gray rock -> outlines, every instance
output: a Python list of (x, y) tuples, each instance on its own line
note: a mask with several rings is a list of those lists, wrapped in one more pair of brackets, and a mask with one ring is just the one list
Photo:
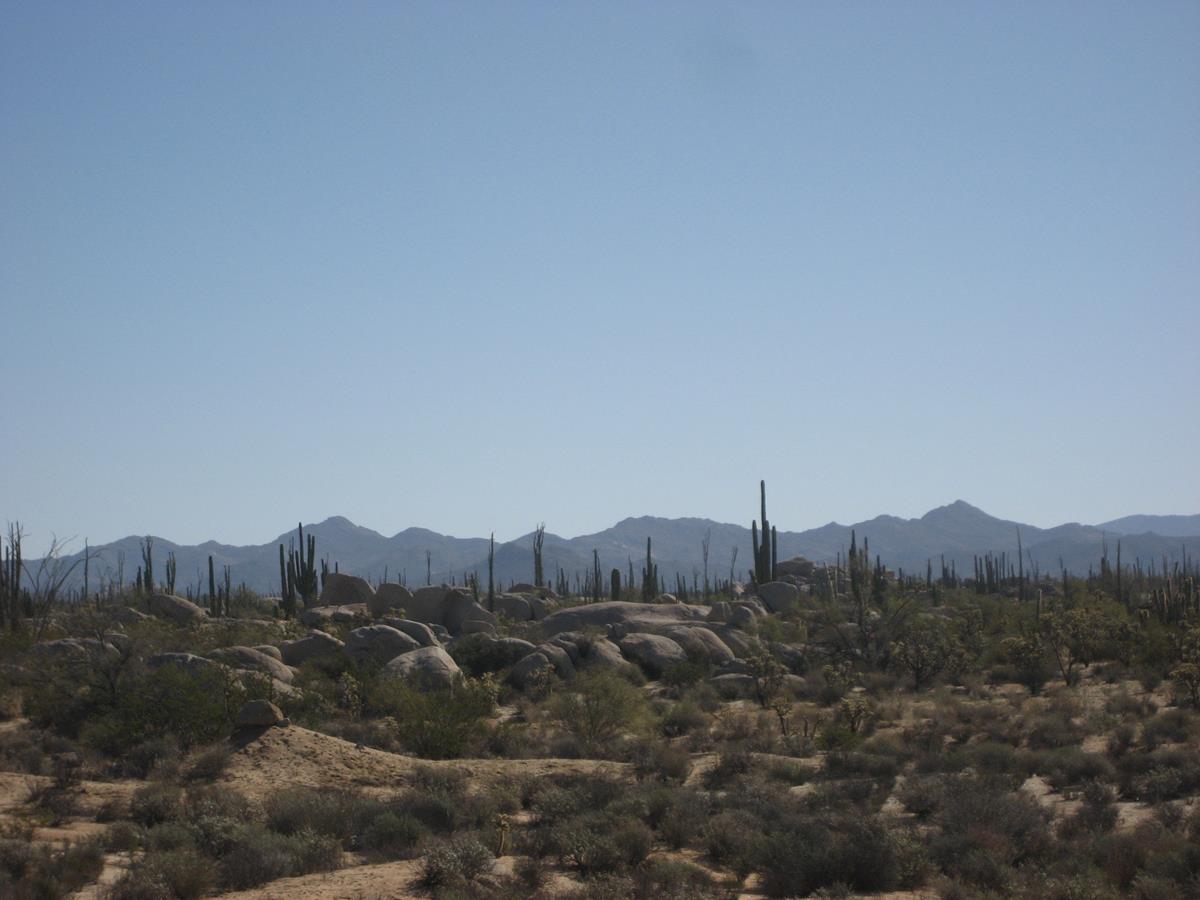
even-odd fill
[(339, 606), (361, 604), (367, 605), (371, 602), (374, 592), (370, 585), (363, 579), (357, 576), (334, 572), (325, 576), (319, 600), (314, 606)]
[(322, 631), (313, 630), (307, 636), (285, 644), (281, 646), (280, 650), (283, 662), (291, 666), (298, 666), (314, 658), (342, 653), (344, 645), (342, 641)]
[(485, 621), (472, 619), (462, 623), (458, 633), (465, 635), (481, 633), (494, 634), (496, 626)]
[(525, 598), (529, 604), (532, 618), (539, 621), (545, 618), (556, 610), (558, 606), (557, 600), (551, 597), (535, 596)]
[(445, 585), (419, 587), (413, 594), (412, 599), (406, 609), (406, 617), (412, 620), (432, 625), (436, 624), (443, 625), (443, 601), (449, 590)]
[(281, 652), (278, 647), (270, 644), (263, 644), (261, 645), (256, 645), (252, 648), (264, 654), (282, 662), (283, 660)]
[(512, 593), (503, 593), (496, 595), (493, 599), (493, 612), (497, 615), (519, 622), (529, 621), (534, 617), (529, 600), (520, 595)]
[(466, 622), (482, 622), (492, 625), (496, 624), (495, 616), (475, 601), (473, 592), (460, 588), (452, 588), (445, 595), (442, 602), (442, 614), (439, 620), (452, 634), (461, 633)]
[(797, 604), (799, 600), (799, 591), (795, 585), (784, 582), (776, 581), (759, 585), (757, 589), (757, 595), (771, 612), (781, 614), (791, 611)]
[(300, 611), (299, 618), (301, 623), (312, 628), (322, 628), (327, 626), (331, 623), (342, 623), (360, 620), (365, 622), (369, 620), (369, 614), (365, 605), (361, 604), (347, 607), (327, 606), (313, 607)]
[(676, 641), (661, 635), (645, 633), (632, 633), (623, 638), (619, 643), (620, 649), (625, 656), (635, 662), (649, 675), (656, 678), (670, 665), (685, 662), (687, 658), (683, 649)]
[(553, 637), (547, 642), (563, 649), (568, 655), (573, 665), (578, 664), (580, 657), (580, 649), (576, 642), (565, 634)]
[(545, 654), (535, 651), (518, 661), (513, 667), (509, 675), (509, 680), (518, 687), (523, 689), (528, 687), (538, 674), (544, 671), (553, 672), (554, 668), (553, 664)]
[(581, 659), (579, 665), (583, 670), (600, 669), (609, 669), (621, 672), (638, 669), (635, 665), (624, 659), (618, 646), (607, 639), (598, 637), (581, 646)]
[(546, 657), (553, 665), (556, 673), (560, 678), (567, 680), (573, 677), (575, 673), (575, 668), (570, 655), (562, 647), (550, 642), (545, 642), (537, 646), (537, 651)]
[(368, 599), (367, 604), (368, 610), (373, 618), (380, 618), (391, 613), (406, 611), (413, 598), (412, 593), (403, 585), (389, 582), (379, 585), (372, 597)]
[(106, 656), (119, 656), (118, 648), (108, 641), (101, 641), (95, 638), (64, 638), (34, 644), (30, 652), (36, 657), (61, 662), (83, 662), (102, 659)]
[(237, 727), (264, 727), (283, 726), (288, 723), (281, 710), (274, 704), (266, 700), (259, 699), (250, 701), (244, 704), (237, 715), (236, 722)]
[(388, 617), (383, 620), (382, 624), (391, 626), (413, 638), (422, 646), (438, 646), (440, 642), (430, 627), (423, 623), (407, 619)]
[(713, 665), (718, 665), (733, 659), (736, 655), (714, 632), (704, 627), (680, 625), (660, 627), (659, 633), (672, 639), (682, 647), (689, 658), (705, 661)]
[(236, 669), (244, 669), (266, 674), (282, 682), (290, 684), (294, 679), (294, 671), (281, 661), (250, 647), (242, 646), (233, 646), (212, 651), (207, 656)]
[(395, 628), (385, 625), (370, 625), (355, 629), (348, 634), (345, 649), (346, 654), (353, 660), (360, 663), (371, 661), (386, 663), (400, 655), (420, 648), (420, 644), (413, 638)]
[(706, 626), (709, 630), (713, 631), (732, 652), (736, 658), (745, 658), (753, 654), (757, 648), (756, 640), (744, 631), (732, 625), (723, 625), (712, 623)]
[(461, 671), (451, 656), (441, 647), (432, 646), (419, 648), (393, 658), (385, 667), (388, 674), (404, 678), (422, 691), (450, 688), (461, 675)]
[(153, 670), (166, 666), (177, 667), (194, 674), (206, 672), (219, 672), (222, 668), (221, 664), (212, 660), (190, 653), (179, 653), (172, 652), (153, 655), (146, 660), (147, 667)]
[(706, 619), (710, 622), (717, 622), (722, 623), (727, 622), (732, 614), (732, 606), (726, 601), (718, 601), (712, 605)]
[(730, 673), (715, 676), (709, 680), (720, 696), (726, 699), (742, 699), (755, 697), (755, 680), (751, 675)]
[(623, 601), (607, 601), (558, 610), (542, 619), (542, 628), (548, 634), (555, 634), (565, 631), (580, 631), (590, 628), (601, 628), (618, 624), (630, 626), (665, 624), (704, 620), (708, 611), (707, 607), (694, 606), (686, 604), (648, 604)]
[(121, 624), (133, 624), (151, 618), (147, 614), (127, 606), (114, 608), (110, 611), (106, 611), (106, 615), (115, 622)]
[(148, 607), (155, 616), (171, 621), (177, 624), (193, 624), (204, 620), (207, 616), (205, 610), (185, 598), (174, 595), (157, 593), (151, 595), (148, 600)]
[(728, 618), (728, 623), (737, 628), (747, 631), (755, 630), (757, 626), (757, 618), (751, 608), (744, 605), (740, 605), (734, 609), (732, 615)]

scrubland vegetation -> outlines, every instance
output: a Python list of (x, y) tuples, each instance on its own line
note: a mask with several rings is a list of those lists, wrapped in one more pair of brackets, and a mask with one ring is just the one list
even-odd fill
[[(46, 605), (5, 581), (5, 630), (0, 640), (0, 896), (31, 897), (194, 898), (281, 882), (289, 896), (321, 896), (328, 888), (365, 896), (660, 898), (843, 896), (901, 891), (947, 898), (1182, 898), (1200, 896), (1200, 612), (1194, 571), (1101, 563), (1097, 574), (1049, 579), (980, 560), (974, 578), (899, 576), (856, 545), (837, 566), (775, 560), (758, 550), (748, 585), (724, 584), (681, 613), (677, 599), (627, 582), (618, 599), (645, 601), (619, 621), (555, 630), (555, 616), (613, 596), (596, 581), (585, 597), (562, 596), (536, 584), (524, 592), (559, 611), (519, 622), (498, 613), (483, 627), (435, 634), (460, 671), (442, 685), (396, 674), (387, 653), (355, 653), (356, 630), (387, 617), (350, 607), (321, 625), (338, 649), (296, 662), (294, 649), (311, 629), (287, 613), (318, 603), (316, 585), (284, 599), (226, 593), (221, 611), (183, 623), (162, 615), (151, 587)], [(675, 636), (683, 655), (663, 662), (627, 638), (641, 633)], [(238, 723), (250, 700), (269, 700), (287, 719), (278, 726)], [(288, 671), (230, 663), (226, 648), (256, 648)], [(758, 600), (770, 583), (791, 585), (797, 599), (777, 610)]]

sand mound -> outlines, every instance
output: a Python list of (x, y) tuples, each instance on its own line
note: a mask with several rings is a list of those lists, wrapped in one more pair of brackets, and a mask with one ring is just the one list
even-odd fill
[(605, 774), (627, 778), (630, 768), (624, 764), (593, 760), (547, 759), (490, 759), (430, 761), (358, 746), (342, 739), (294, 726), (286, 728), (268, 728), (255, 735), (235, 738), (235, 747), (223, 780), (231, 786), (251, 796), (262, 797), (281, 787), (297, 787), (393, 791), (408, 785), (419, 770), (434, 767), (458, 771), (470, 777), (473, 788), (495, 780), (568, 774)]

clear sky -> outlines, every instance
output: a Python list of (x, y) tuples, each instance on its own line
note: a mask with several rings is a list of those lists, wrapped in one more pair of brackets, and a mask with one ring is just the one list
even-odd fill
[(1041, 525), (1200, 509), (1200, 3), (840, 3), (62, 3), (33, 0), (0, 4), (0, 520), (23, 520), (38, 550), (54, 532), (98, 543), (139, 532), (185, 541), (266, 542), (295, 522), (340, 514), (388, 534), (414, 524), (457, 535), (520, 536), (540, 521), (560, 535), (593, 532), (629, 515), (698, 515), (746, 523), (755, 514), (758, 478), (768, 479), (772, 519), (788, 531), (887, 512), (910, 517), (960, 497), (994, 514)]

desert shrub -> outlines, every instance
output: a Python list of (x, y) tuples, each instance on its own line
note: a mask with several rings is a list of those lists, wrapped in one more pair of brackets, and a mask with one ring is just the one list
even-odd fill
[(233, 846), (220, 860), (220, 880), (224, 888), (234, 890), (247, 889), (282, 877), (332, 870), (339, 866), (341, 858), (341, 846), (335, 838), (305, 829), (290, 835), (279, 834), (256, 825), (246, 825), (241, 829)]
[(227, 767), (232, 754), (232, 748), (226, 743), (222, 742), (212, 745), (197, 755), (192, 763), (188, 776), (194, 780), (211, 781), (221, 776)]
[(98, 878), (103, 866), (103, 849), (98, 841), (88, 840), (53, 848), (42, 845), (34, 845), (19, 837), (0, 837), (0, 895), (18, 900), (67, 897)]
[(1027, 725), (1028, 746), (1032, 749), (1048, 749), (1065, 747), (1079, 744), (1085, 735), (1083, 729), (1064, 717), (1056, 715), (1038, 716)]
[(661, 674), (660, 681), (666, 685), (677, 690), (695, 685), (710, 675), (710, 666), (705, 662), (689, 659), (684, 661), (668, 665)]
[(440, 759), (461, 757), (470, 748), (482, 745), (487, 733), (487, 721), (495, 706), (497, 687), (489, 677), (477, 679), (467, 678), (448, 689), (425, 692), (417, 690), (400, 679), (390, 678), (377, 679), (367, 692), (365, 711), (374, 716), (389, 716), (396, 721), (396, 733), (406, 749), (424, 758)]
[(1148, 749), (1155, 749), (1166, 743), (1184, 743), (1190, 741), (1195, 731), (1195, 717), (1184, 709), (1170, 709), (1159, 713), (1145, 722), (1142, 731), (1142, 742)]
[(142, 842), (142, 833), (140, 829), (128, 821), (114, 822), (107, 828), (104, 834), (103, 843), (104, 849), (109, 852), (130, 852), (140, 847)]
[(124, 878), (112, 887), (110, 897), (115, 900), (194, 900), (208, 894), (214, 886), (212, 861), (191, 847), (175, 850), (147, 853), (146, 857)]
[(1133, 747), (1136, 736), (1136, 730), (1131, 724), (1122, 724), (1114, 728), (1106, 744), (1106, 754), (1114, 759), (1124, 756)]
[(1151, 699), (1132, 695), (1126, 690), (1121, 690), (1106, 699), (1105, 710), (1108, 714), (1124, 718), (1144, 719), (1154, 714), (1157, 709), (1156, 705)]
[(169, 821), (160, 823), (146, 829), (144, 833), (144, 843), (148, 851), (153, 852), (164, 851), (171, 851), (186, 848), (197, 848), (197, 835), (189, 824), (178, 821)]
[(1118, 811), (1115, 803), (1116, 795), (1112, 788), (1099, 782), (1092, 781), (1085, 785), (1081, 793), (1083, 801), (1075, 814), (1062, 822), (1059, 831), (1062, 836), (1067, 837), (1086, 832), (1097, 833), (1105, 833), (1112, 830), (1118, 818)]
[(308, 831), (346, 842), (382, 810), (381, 802), (344, 791), (294, 788), (280, 791), (268, 797), (263, 804), (264, 820), (267, 828), (286, 836)]
[(177, 763), (180, 753), (179, 743), (172, 734), (160, 734), (129, 748), (119, 758), (120, 770), (124, 775), (135, 778), (145, 778), (161, 767), (169, 768)]
[(684, 699), (668, 705), (661, 715), (660, 726), (663, 734), (668, 737), (677, 737), (687, 735), (699, 731), (708, 724), (709, 718), (697, 703), (689, 699)]
[(901, 766), (900, 761), (893, 757), (861, 752), (830, 752), (825, 759), (824, 773), (831, 778), (840, 778), (860, 776), (876, 779), (892, 779), (899, 773)]
[(612, 671), (600, 670), (578, 676), (571, 684), (569, 689), (555, 695), (550, 702), (550, 712), (557, 722), (589, 750), (599, 750), (621, 732), (633, 728), (644, 716), (646, 709), (644, 693)]
[(965, 748), (964, 753), (966, 761), (981, 774), (1008, 774), (1017, 771), (1019, 765), (1017, 751), (1009, 744), (987, 741)]
[(1111, 762), (1101, 754), (1089, 753), (1075, 747), (1066, 747), (1023, 756), (1023, 764), (1028, 772), (1040, 774), (1057, 790), (1082, 784), (1087, 781), (1110, 780), (1115, 776), (1115, 769)]
[(438, 886), (462, 882), (471, 882), (490, 869), (493, 857), (484, 845), (474, 836), (464, 834), (437, 841), (429, 845), (422, 856), (422, 881), (429, 886)]
[(536, 892), (546, 886), (551, 877), (551, 871), (544, 860), (536, 857), (521, 857), (514, 863), (514, 874), (520, 883), (531, 892)]
[(448, 652), (467, 676), (477, 677), (490, 673), (498, 672), (513, 665), (526, 654), (518, 647), (512, 647), (504, 643), (491, 640), (485, 634), (471, 634), (456, 640)]
[(982, 888), (1005, 891), (1012, 865), (1044, 856), (1052, 846), (1045, 813), (1035, 800), (1020, 792), (1007, 790), (1008, 784), (999, 780), (962, 776), (944, 781), (940, 812), (936, 817), (940, 830), (930, 843), (931, 856), (947, 873)]
[(860, 817), (829, 819), (793, 819), (782, 829), (768, 831), (759, 839), (756, 849), (756, 867), (761, 876), (763, 889), (770, 896), (805, 896), (819, 889), (841, 884), (860, 892), (875, 892), (889, 889), (897, 883), (897, 864), (893, 845), (885, 829), (876, 821)]
[(752, 870), (754, 863), (753, 858), (757, 837), (763, 830), (761, 821), (746, 811), (740, 810), (726, 810), (710, 818), (703, 828), (702, 842), (707, 854), (717, 864), (729, 867), (742, 878)]
[(751, 767), (751, 756), (745, 749), (735, 745), (727, 745), (718, 754), (715, 765), (709, 771), (704, 774), (703, 781), (706, 788), (713, 789), (720, 789), (726, 786), (735, 779), (749, 772)]
[[(114, 756), (122, 756), (131, 749), (161, 738), (174, 738), (183, 749), (227, 736), (231, 732), (236, 712), (248, 695), (236, 678), (225, 669), (188, 671), (175, 666), (164, 666), (154, 671), (133, 673), (124, 677), (117, 686), (115, 697), (102, 699), (94, 694), (89, 698), (93, 704), (78, 725), (79, 737), (84, 744)], [(164, 745), (152, 745), (142, 755), (165, 752)]]
[(682, 860), (651, 859), (636, 870), (632, 877), (634, 890), (630, 897), (653, 897), (657, 900), (718, 900), (726, 895), (703, 869)]
[(145, 786), (136, 791), (130, 801), (130, 818), (136, 823), (145, 827), (149, 827), (178, 818), (182, 812), (182, 791), (176, 786), (164, 783), (156, 783)]
[(697, 838), (708, 819), (709, 811), (707, 802), (693, 790), (673, 791), (669, 807), (656, 824), (656, 828), (662, 840), (671, 848), (677, 850), (687, 845)]
[(897, 798), (908, 812), (920, 819), (927, 818), (941, 809), (944, 798), (944, 780), (936, 776), (924, 777), (908, 776), (897, 790)]
[(387, 858), (401, 858), (407, 856), (425, 833), (425, 828), (413, 815), (388, 811), (379, 814), (367, 825), (362, 834), (362, 847)]
[(684, 781), (691, 769), (690, 754), (685, 750), (660, 740), (644, 739), (637, 742), (632, 749), (631, 758), (638, 778), (654, 777), (666, 781)]

